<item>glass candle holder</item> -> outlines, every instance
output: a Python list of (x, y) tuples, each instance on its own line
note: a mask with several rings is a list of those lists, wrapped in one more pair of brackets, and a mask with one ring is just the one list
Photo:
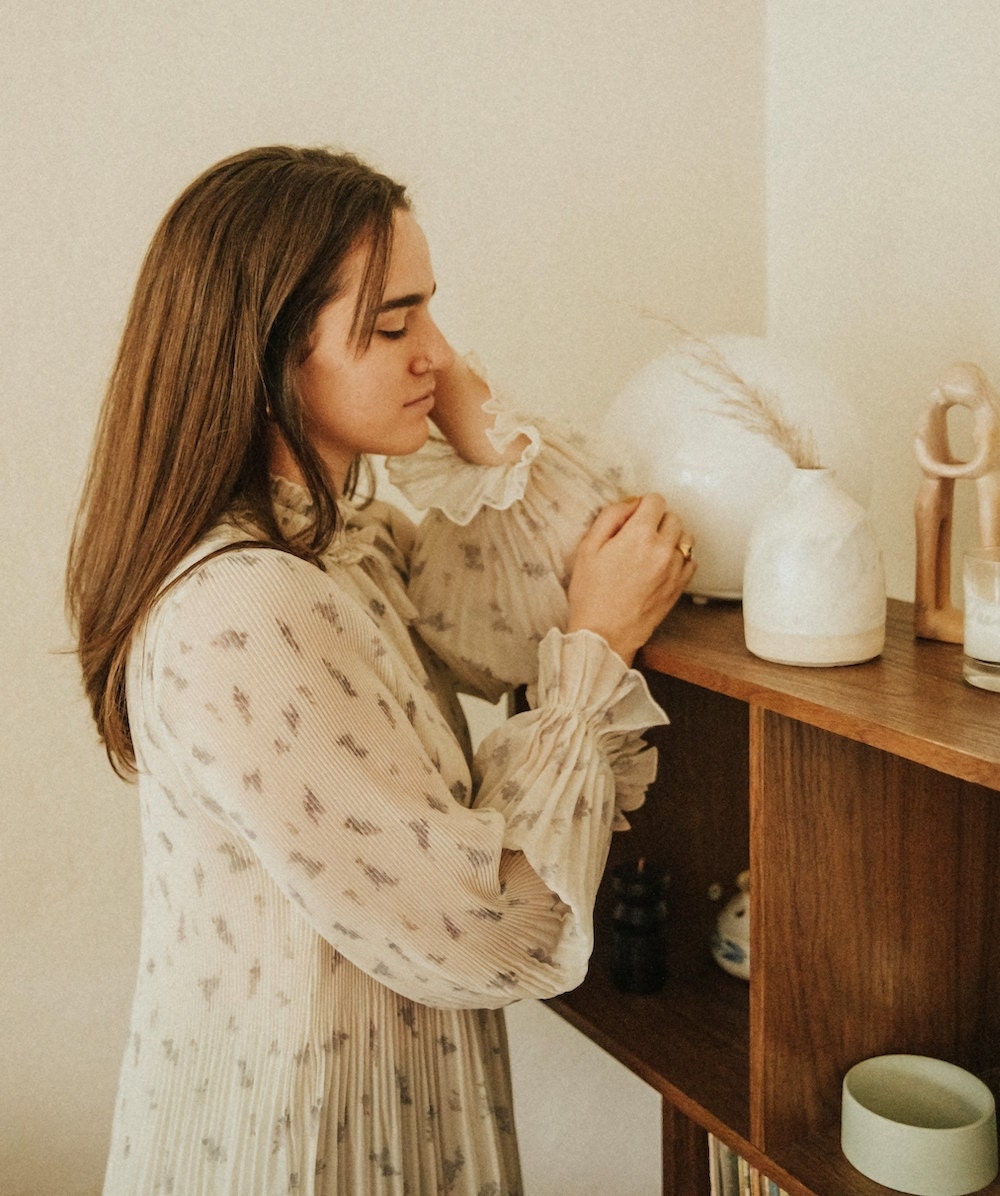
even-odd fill
[(967, 550), (963, 564), (964, 617), (964, 642), (963, 675), (969, 683), (983, 689), (1000, 692), (1000, 546)]

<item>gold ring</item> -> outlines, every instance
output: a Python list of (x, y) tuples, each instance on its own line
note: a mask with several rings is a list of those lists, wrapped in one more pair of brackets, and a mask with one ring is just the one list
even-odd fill
[(693, 544), (691, 540), (683, 538), (677, 542), (676, 548), (680, 553), (685, 563), (691, 560), (693, 549)]

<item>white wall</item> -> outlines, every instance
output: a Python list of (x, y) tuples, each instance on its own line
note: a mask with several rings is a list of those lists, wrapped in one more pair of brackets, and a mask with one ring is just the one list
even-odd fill
[[(80, 1196), (98, 1191), (137, 951), (139, 852), (132, 792), (110, 777), (82, 701), (60, 605), (66, 538), (101, 393), (141, 254), (164, 208), (196, 172), (228, 152), (269, 141), (346, 144), (409, 182), (434, 250), (440, 291), (435, 310), (461, 347), (473, 346), (513, 391), (552, 410), (592, 412), (669, 339), (663, 326), (638, 315), (645, 308), (701, 332), (762, 330), (764, 313), (763, 0), (637, 0), (611, 5), (593, 0), (510, 0), (501, 6), (454, 0), (178, 0), (174, 4), (116, 0), (4, 3), (0, 58), (0, 271), (3, 535), (0, 643), (4, 767), (0, 796), (0, 1185), (6, 1196)], [(532, 1105), (538, 1088), (529, 1082), (522, 1106), (534, 1193), (559, 1192), (560, 1141), (598, 1182), (602, 1166), (618, 1169), (601, 1105), (616, 1103), (639, 1138), (656, 1143), (656, 1110), (626, 1076), (617, 1093), (580, 1043), (571, 1051), (543, 1009), (519, 1017), (519, 1058), (551, 1057), (566, 1068), (565, 1088), (594, 1095), (589, 1123), (578, 1105), (560, 1124), (561, 1101)]]
[[(911, 599), (914, 581), (913, 501), (920, 478), (912, 447), (917, 416), (946, 366), (961, 359), (977, 363), (1000, 386), (1000, 6), (991, 0), (839, 0), (834, 4), (768, 0), (768, 282), (768, 332), (793, 343), (827, 369), (863, 406), (874, 455), (872, 510), (885, 554), (890, 594)], [(953, 562), (978, 533), (971, 516), (972, 483), (958, 483)], [(953, 420), (954, 445), (967, 451), (964, 420)]]

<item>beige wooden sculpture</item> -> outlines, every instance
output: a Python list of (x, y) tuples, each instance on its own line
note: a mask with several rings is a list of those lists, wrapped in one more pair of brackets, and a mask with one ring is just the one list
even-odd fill
[[(963, 613), (951, 603), (951, 543), (955, 479), (975, 479), (980, 544), (984, 546), (1000, 545), (1000, 398), (978, 366), (960, 362), (950, 368), (937, 388), (931, 394), (918, 425), (915, 441), (916, 456), (924, 474), (915, 505), (916, 541), (915, 631), (919, 637), (958, 643), (963, 640)], [(967, 461), (956, 460), (950, 450), (947, 421), (948, 410), (956, 405), (967, 408), (973, 415), (974, 455)]]

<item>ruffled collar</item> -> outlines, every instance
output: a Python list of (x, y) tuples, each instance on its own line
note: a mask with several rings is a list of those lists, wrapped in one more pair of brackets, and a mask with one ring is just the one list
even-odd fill
[(307, 488), (284, 477), (271, 474), (270, 479), (271, 496), (280, 522), (283, 515), (290, 514), (300, 517), (299, 521), (311, 518), (315, 508)]
[[(388, 529), (379, 521), (340, 499), (337, 504), (341, 522), (338, 530), (322, 555), (323, 564), (345, 567), (360, 566), (364, 572), (391, 600), (397, 612), (405, 622), (412, 622), (418, 614), (409, 598), (398, 570), (404, 563)], [(271, 492), (275, 515), (282, 532), (287, 535), (296, 535), (306, 528), (314, 517), (315, 505), (305, 487), (286, 478), (271, 475)]]

